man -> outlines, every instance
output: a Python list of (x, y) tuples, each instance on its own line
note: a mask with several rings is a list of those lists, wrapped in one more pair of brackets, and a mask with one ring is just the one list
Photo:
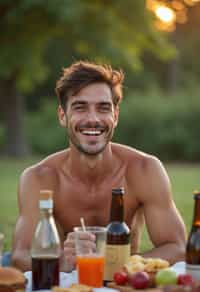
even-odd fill
[(143, 256), (160, 257), (168, 260), (172, 263), (184, 259), (185, 241), (185, 227), (172, 199), (169, 179), (160, 161), (155, 157), (129, 147), (111, 142), (114, 130), (118, 123), (119, 111), (119, 104), (122, 98), (123, 72), (114, 70), (108, 66), (103, 66), (87, 62), (78, 62), (65, 69), (63, 75), (57, 83), (56, 92), (59, 99), (58, 115), (61, 126), (68, 130), (70, 145), (68, 149), (54, 154), (25, 170), (21, 177), (19, 187), (19, 217), (17, 221), (14, 239), (12, 258), (13, 264), (23, 270), (29, 270), (31, 267), (30, 250), (32, 238), (39, 214), (38, 205), (38, 196), (40, 189), (50, 189), (54, 191), (54, 214), (63, 243), (62, 271), (71, 271), (75, 266), (75, 252), (73, 227), (80, 225), (80, 217), (84, 217), (86, 225), (107, 225), (109, 221), (112, 188), (124, 186), (125, 190), (125, 220), (132, 230), (132, 252), (138, 252), (139, 236), (139, 229), (143, 221), (143, 213), (150, 237), (155, 247)]

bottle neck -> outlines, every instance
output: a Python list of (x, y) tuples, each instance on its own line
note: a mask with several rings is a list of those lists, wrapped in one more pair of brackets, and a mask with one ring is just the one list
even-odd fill
[(196, 198), (198, 197), (195, 198), (194, 213), (193, 222), (193, 226), (199, 226), (200, 228), (200, 197)]
[(45, 209), (41, 208), (40, 211), (40, 218), (47, 218), (51, 217), (53, 212), (52, 208), (43, 208)]
[(124, 220), (124, 205), (123, 194), (112, 194), (111, 212), (110, 215), (110, 222), (116, 221), (121, 222), (125, 221)]
[(50, 217), (52, 215), (53, 211), (53, 200), (51, 199), (46, 200), (40, 199), (39, 202), (40, 216), (43, 217)]

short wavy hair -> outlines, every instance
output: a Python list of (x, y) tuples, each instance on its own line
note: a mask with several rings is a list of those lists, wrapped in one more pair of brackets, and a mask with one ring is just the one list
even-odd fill
[(110, 87), (112, 94), (112, 98), (114, 106), (118, 105), (122, 99), (123, 96), (122, 91), (122, 87), (124, 79), (124, 74), (122, 70), (113, 70), (110, 65), (101, 65), (86, 61), (81, 61), (74, 63), (69, 67), (63, 69), (63, 74), (59, 80), (57, 81), (55, 90), (61, 106), (64, 110), (66, 107), (68, 98), (71, 96), (76, 95), (80, 90), (89, 85), (93, 83), (106, 83)]

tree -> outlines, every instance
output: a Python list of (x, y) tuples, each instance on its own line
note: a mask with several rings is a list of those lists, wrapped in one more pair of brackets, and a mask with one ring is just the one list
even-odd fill
[(0, 40), (0, 87), (1, 109), (4, 118), (4, 122), (6, 137), (6, 153), (10, 155), (21, 156), (27, 153), (27, 147), (25, 142), (24, 127), (24, 110), (25, 94), (30, 91), (39, 83), (43, 82), (48, 75), (49, 71), (49, 64), (45, 63), (45, 56), (50, 44), (58, 39), (62, 41), (66, 49), (66, 57), (72, 54), (75, 58), (79, 57), (99, 59), (107, 61), (112, 60), (115, 65), (120, 66), (122, 65), (133, 70), (141, 65), (140, 60), (141, 53), (145, 50), (155, 51), (156, 46), (156, 54), (161, 57), (166, 55), (167, 50), (163, 50), (167, 44), (164, 38), (154, 30), (151, 23), (151, 19), (145, 8), (145, 2), (140, 0), (135, 1), (129, 0), (125, 3), (121, 0), (116, 1), (114, 0), (109, 1), (101, 0), (92, 1), (88, 0), (83, 1), (79, 0), (50, 0), (46, 1), (38, 0), (20, 0), (16, 1), (8, 0), (0, 0), (0, 25), (1, 29)]

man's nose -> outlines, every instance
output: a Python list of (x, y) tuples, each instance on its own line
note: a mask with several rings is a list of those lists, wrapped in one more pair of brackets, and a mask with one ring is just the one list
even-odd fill
[(100, 119), (98, 113), (94, 110), (90, 110), (88, 113), (88, 118), (87, 116), (88, 120), (89, 121), (94, 122), (98, 122)]

